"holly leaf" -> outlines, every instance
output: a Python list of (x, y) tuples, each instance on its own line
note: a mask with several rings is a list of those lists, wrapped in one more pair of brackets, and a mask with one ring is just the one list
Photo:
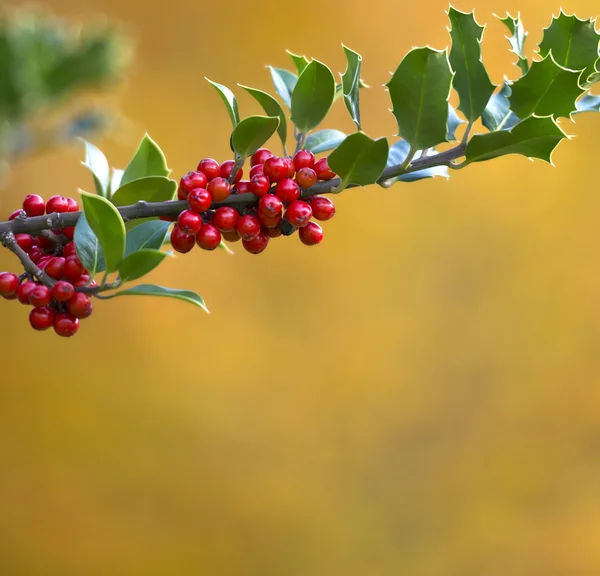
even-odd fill
[(588, 76), (582, 84), (583, 87), (587, 89), (597, 82), (600, 82), (600, 58), (594, 63), (594, 72)]
[(148, 202), (163, 202), (173, 200), (175, 196), (177, 185), (175, 181), (162, 176), (149, 176), (134, 180), (121, 186), (112, 197), (111, 202), (117, 206), (125, 206), (133, 204), (141, 200)]
[(291, 108), (291, 100), (294, 89), (298, 79), (298, 77), (293, 73), (283, 69), (276, 68), (269, 66), (271, 77), (277, 93), (282, 99), (288, 108)]
[(587, 93), (576, 103), (577, 110), (573, 114), (577, 114), (585, 112), (600, 112), (600, 96)]
[(482, 122), (485, 127), (492, 132), (500, 130), (507, 130), (513, 127), (519, 120), (519, 119), (510, 108), (510, 103), (509, 98), (511, 95), (511, 89), (509, 84), (505, 81), (500, 91), (492, 96), (482, 115)]
[(342, 44), (347, 60), (347, 66), (346, 70), (342, 76), (342, 86), (345, 104), (348, 111), (358, 130), (361, 130), (360, 119), (359, 94), (360, 80), (360, 73), (362, 58), (359, 54)]
[(385, 168), (388, 156), (388, 141), (384, 138), (373, 140), (361, 131), (347, 137), (331, 154), (328, 158), (329, 167), (342, 179), (340, 185), (336, 188), (336, 192), (340, 192), (350, 184), (365, 186), (376, 182)]
[(99, 241), (87, 221), (85, 214), (81, 214), (75, 227), (73, 238), (77, 255), (81, 262), (88, 271), (92, 279), (97, 272), (101, 272), (106, 269), (106, 265), (103, 251)]
[(188, 290), (178, 290), (150, 284), (144, 284), (114, 293), (104, 298), (113, 298), (123, 296), (154, 296), (174, 298), (185, 301), (198, 306), (208, 313), (210, 313), (206, 306), (203, 299), (196, 293)]
[(81, 139), (85, 147), (85, 160), (82, 164), (89, 169), (93, 176), (97, 195), (108, 197), (110, 193), (110, 166), (105, 156), (100, 149), (85, 140)]
[(470, 163), (483, 161), (509, 154), (519, 154), (531, 158), (539, 158), (552, 164), (551, 155), (554, 150), (561, 140), (567, 136), (559, 127), (553, 117), (538, 117), (532, 116), (518, 123), (510, 130), (498, 131), (472, 137), (466, 147), (466, 158), (465, 163)]
[(279, 117), (279, 124), (277, 130), (285, 152), (287, 136), (287, 120), (284, 112), (281, 106), (277, 100), (269, 94), (260, 90), (242, 85), (239, 85), (257, 100), (267, 115), (271, 117)]
[(144, 249), (160, 249), (163, 245), (168, 237), (169, 229), (172, 223), (160, 220), (154, 220), (145, 222), (128, 232), (126, 236), (126, 240), (125, 257), (137, 251)]
[(505, 18), (496, 17), (507, 27), (511, 34), (511, 36), (506, 36), (506, 37), (510, 44), (513, 52), (517, 57), (516, 65), (519, 67), (523, 74), (527, 73), (529, 66), (528, 60), (524, 55), (524, 46), (526, 38), (528, 34), (524, 29), (519, 13), (517, 13), (517, 17), (513, 18), (507, 11)]
[(130, 254), (124, 258), (118, 268), (119, 276), (123, 282), (132, 281), (140, 278), (155, 269), (169, 254), (156, 249), (144, 248)]
[(286, 50), (287, 54), (290, 56), (293, 61), (296, 68), (298, 74), (301, 74), (306, 67), (309, 63), (309, 60), (304, 55), (300, 56), (295, 54), (288, 50)]
[(448, 103), (448, 113), (447, 132), (446, 139), (449, 141), (455, 141), (456, 139), (455, 133), (459, 125), (466, 123), (457, 113), (455, 109)]
[[(432, 177), (439, 176), (449, 178), (448, 168), (445, 166), (436, 166), (433, 167), (404, 174), (387, 181), (391, 183), (398, 181), (411, 182)], [(402, 163), (406, 158), (410, 149), (410, 145), (404, 140), (399, 140), (390, 147), (386, 167), (396, 166)]]
[(326, 129), (310, 134), (306, 139), (304, 148), (316, 154), (331, 150), (340, 145), (346, 137), (346, 134), (340, 131), (331, 129)]
[(204, 78), (213, 86), (214, 86), (224, 102), (234, 128), (240, 121), (237, 101), (232, 91), (224, 85), (214, 82), (207, 78)]
[(136, 179), (148, 176), (168, 176), (170, 172), (167, 166), (165, 157), (159, 146), (146, 134), (142, 140), (134, 156), (126, 168), (121, 178), (120, 187)]
[(278, 127), (280, 121), (278, 117), (254, 116), (250, 116), (241, 121), (236, 127), (232, 134), (231, 142), (235, 152), (240, 156), (245, 157), (251, 156), (257, 150), (274, 134)]
[(488, 102), (495, 88), (490, 79), (481, 58), (481, 42), (485, 28), (477, 23), (473, 12), (465, 13), (450, 7), (448, 14), (452, 27), (450, 33), (452, 41), (452, 45), (449, 58), (451, 66), (455, 73), (453, 80), (453, 87), (458, 92), (460, 99), (459, 109), (469, 121), (473, 122), (480, 117)]
[(124, 172), (124, 170), (113, 168), (112, 174), (110, 182), (110, 190), (112, 195), (120, 187), (122, 179)]
[(291, 98), (291, 119), (299, 132), (306, 133), (314, 129), (323, 121), (332, 105), (335, 94), (335, 79), (330, 69), (326, 65), (314, 59), (306, 67), (298, 79)]
[(411, 50), (403, 59), (387, 85), (393, 106), (393, 112), (398, 124), (399, 136), (408, 141), (414, 149), (424, 149), (434, 146), (446, 140), (448, 115), (448, 101), (453, 75), (446, 52), (426, 47)]

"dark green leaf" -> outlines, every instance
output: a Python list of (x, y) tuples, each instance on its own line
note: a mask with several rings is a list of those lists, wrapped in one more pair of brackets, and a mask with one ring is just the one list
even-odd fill
[(228, 88), (223, 85), (217, 83), (210, 80), (207, 77), (206, 79), (209, 83), (215, 87), (222, 99), (225, 104), (233, 126), (235, 128), (240, 121), (237, 101), (232, 91)]
[(509, 98), (511, 95), (511, 89), (509, 84), (505, 82), (501, 90), (492, 96), (487, 106), (482, 115), (482, 123), (487, 129), (493, 132), (499, 130), (507, 130), (513, 127), (519, 120), (517, 116), (510, 110), (510, 103)]
[(250, 156), (263, 145), (274, 133), (277, 129), (279, 124), (279, 118), (267, 116), (250, 116), (241, 121), (236, 127), (232, 134), (232, 144), (235, 151), (239, 156), (246, 157)]
[(404, 58), (387, 85), (393, 106), (393, 113), (398, 123), (399, 135), (410, 143), (414, 150), (432, 147), (446, 140), (448, 115), (448, 99), (451, 87), (452, 73), (446, 52), (425, 47), (411, 50)]
[(564, 68), (555, 62), (552, 54), (548, 54), (543, 60), (532, 62), (530, 69), (526, 74), (512, 85), (512, 94), (510, 98), (511, 109), (519, 118), (523, 119), (532, 115), (541, 116), (568, 117), (576, 109), (575, 102), (584, 91), (578, 84), (580, 73)]
[(314, 129), (323, 121), (332, 105), (335, 94), (335, 79), (329, 68), (317, 60), (313, 60), (307, 66), (299, 77), (293, 92), (291, 102), (292, 121), (300, 132), (306, 133)]
[(98, 239), (90, 227), (84, 214), (81, 214), (76, 224), (73, 238), (77, 254), (81, 262), (89, 272), (92, 278), (97, 272), (101, 272), (105, 270), (106, 266), (103, 252)]
[(144, 248), (126, 256), (120, 264), (118, 269), (120, 278), (124, 282), (136, 280), (147, 274), (157, 267), (169, 254), (156, 249)]
[(126, 257), (132, 253), (142, 249), (160, 249), (166, 241), (171, 223), (160, 220), (154, 220), (143, 223), (127, 233), (126, 238), (126, 244), (125, 255)]
[(125, 206), (133, 204), (138, 201), (143, 200), (149, 202), (161, 202), (173, 200), (175, 196), (177, 185), (175, 181), (162, 176), (149, 176), (134, 180), (121, 186), (113, 196), (111, 201), (117, 206)]
[(506, 18), (498, 18), (509, 29), (511, 36), (506, 37), (511, 45), (513, 54), (516, 54), (518, 59), (516, 64), (524, 74), (529, 70), (529, 64), (527, 59), (524, 55), (524, 44), (528, 33), (524, 29), (519, 13), (517, 14), (517, 18), (513, 18), (507, 11)]
[(85, 161), (81, 163), (90, 170), (93, 176), (97, 194), (104, 197), (108, 197), (110, 192), (110, 166), (105, 156), (98, 147), (82, 139), (85, 147)]
[(357, 126), (358, 130), (361, 130), (360, 119), (359, 96), (360, 73), (362, 58), (358, 53), (343, 45), (347, 60), (347, 66), (346, 70), (342, 76), (342, 83), (345, 105), (351, 117)]
[(484, 27), (480, 26), (475, 19), (474, 12), (464, 13), (452, 7), (447, 11), (452, 27), (451, 33), (452, 43), (449, 59), (455, 74), (453, 81), (453, 86), (459, 94), (460, 100), (459, 109), (469, 121), (473, 122), (480, 117), (495, 89), (481, 60), (481, 42), (483, 35)]
[(600, 112), (600, 96), (587, 93), (576, 103), (577, 109), (573, 114), (576, 114), (586, 112)]
[(304, 56), (297, 55), (288, 50), (286, 51), (293, 61), (296, 68), (298, 74), (301, 74), (306, 66), (309, 64), (309, 60)]
[(328, 158), (328, 163), (331, 168), (341, 179), (341, 183), (336, 192), (340, 191), (350, 184), (355, 184), (364, 186), (375, 183), (385, 168), (388, 156), (388, 141), (384, 138), (373, 140), (360, 131), (347, 137), (331, 154)]
[(162, 151), (154, 141), (147, 135), (142, 140), (137, 151), (122, 175), (120, 185), (122, 186), (134, 180), (149, 176), (168, 176), (170, 172), (167, 166), (166, 160)]
[(120, 214), (113, 204), (108, 200), (100, 196), (88, 194), (82, 192), (81, 197), (83, 205), (83, 209), (90, 227), (98, 239), (102, 248), (105, 258), (107, 271), (112, 272), (116, 270), (121, 262), (125, 251), (125, 226), (122, 218)]
[(556, 123), (552, 117), (531, 117), (518, 123), (509, 131), (498, 131), (472, 137), (466, 148), (466, 163), (478, 162), (510, 154), (519, 154), (531, 158), (539, 158), (552, 164), (551, 157), (552, 153), (560, 141), (566, 136)]
[(331, 150), (337, 147), (346, 138), (346, 134), (340, 131), (331, 129), (326, 129), (311, 134), (307, 137), (304, 148), (316, 154)]
[(466, 121), (459, 117), (457, 113), (453, 107), (448, 103), (448, 114), (447, 133), (446, 138), (448, 141), (452, 141), (456, 140), (455, 134), (457, 129), (459, 125), (466, 123)]
[[(447, 166), (437, 166), (408, 173), (392, 179), (392, 182), (398, 181), (411, 182), (436, 176), (449, 177)], [(396, 166), (402, 163), (406, 158), (410, 149), (409, 143), (404, 140), (400, 140), (390, 147), (386, 167)]]
[(162, 287), (156, 285), (147, 284), (134, 287), (118, 292), (107, 297), (108, 298), (112, 298), (122, 296), (138, 296), (142, 295), (147, 296), (155, 296), (168, 297), (182, 300), (193, 304), (200, 307), (208, 313), (209, 312), (202, 298), (194, 292), (186, 290), (180, 290)]
[(271, 117), (279, 116), (279, 125), (277, 130), (285, 152), (287, 135), (287, 122), (285, 114), (281, 106), (277, 100), (269, 94), (263, 91), (242, 85), (239, 85), (255, 98), (262, 107), (266, 114)]
[(287, 107), (291, 109), (291, 100), (294, 89), (298, 79), (296, 75), (286, 70), (272, 67), (269, 67), (271, 75), (276, 91), (283, 100)]

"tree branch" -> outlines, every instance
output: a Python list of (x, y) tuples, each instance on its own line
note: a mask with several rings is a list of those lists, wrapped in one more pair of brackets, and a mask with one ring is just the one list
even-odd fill
[(0, 232), (0, 242), (17, 256), (21, 262), (25, 271), (28, 275), (35, 276), (41, 282), (49, 288), (50, 288), (54, 285), (55, 281), (51, 278), (33, 262), (29, 256), (18, 244), (13, 233), (9, 231), (7, 232)]

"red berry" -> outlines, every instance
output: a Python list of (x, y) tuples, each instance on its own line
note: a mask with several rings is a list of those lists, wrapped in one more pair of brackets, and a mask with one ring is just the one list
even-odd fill
[(284, 159), (274, 156), (267, 159), (264, 165), (264, 173), (273, 183), (278, 182), (289, 176), (288, 175), (288, 166)]
[(176, 220), (177, 219), (173, 216), (166, 216), (162, 215), (164, 216), (159, 216), (159, 220), (169, 222), (175, 222)]
[(75, 293), (73, 285), (68, 282), (62, 281), (58, 281), (52, 288), (51, 294), (54, 301), (59, 302), (65, 302), (71, 299)]
[(269, 237), (270, 238), (276, 238), (282, 235), (282, 233), (278, 225), (277, 227), (273, 228), (268, 228), (266, 229), (266, 233)]
[(281, 214), (283, 206), (282, 202), (276, 195), (272, 194), (268, 194), (261, 197), (258, 204), (258, 210), (266, 215), (272, 217)]
[(191, 191), (197, 188), (206, 188), (208, 181), (206, 175), (201, 172), (196, 171), (194, 172), (190, 172), (181, 178), (178, 190), (178, 198), (181, 200), (186, 200)]
[(306, 167), (299, 170), (296, 175), (296, 180), (300, 187), (306, 189), (310, 188), (315, 185), (318, 179), (315, 171), (311, 168)]
[(32, 291), (38, 286), (34, 281), (26, 280), (20, 284), (17, 290), (17, 297), (19, 301), (23, 304), (30, 304), (29, 298)]
[(314, 196), (309, 199), (309, 203), (312, 209), (313, 213), (313, 217), (318, 220), (325, 221), (331, 219), (335, 214), (335, 206), (333, 202), (328, 198), (323, 196)]
[[(86, 271), (83, 265), (76, 254), (70, 255), (66, 258), (63, 269), (63, 275), (65, 279), (72, 283), (79, 279)], [(65, 254), (65, 251), (62, 253)]]
[(182, 232), (193, 235), (197, 233), (200, 229), (202, 225), (202, 217), (197, 213), (190, 210), (186, 210), (181, 212), (179, 216), (177, 221), (177, 225)]
[(249, 241), (255, 238), (260, 234), (261, 230), (261, 226), (260, 222), (256, 216), (248, 214), (241, 217), (238, 222), (236, 228), (240, 237), (244, 240)]
[(24, 210), (22, 209), (15, 210), (17, 211), (12, 212), (8, 219), (10, 221), (11, 221), (22, 215), (26, 216), (26, 214)]
[(44, 269), (47, 275), (54, 279), (59, 280), (64, 276), (64, 268), (66, 260), (64, 257), (53, 257), (46, 265)]
[(17, 243), (25, 252), (30, 253), (35, 244), (33, 237), (28, 234), (15, 234), (15, 239)]
[(56, 334), (62, 337), (70, 337), (76, 334), (79, 328), (79, 319), (67, 313), (60, 313), (55, 316), (53, 324)]
[[(232, 173), (236, 161), (231, 160), (227, 160), (220, 165), (220, 176), (226, 179), (229, 179)], [(232, 184), (237, 184), (241, 179), (243, 175), (243, 171), (240, 167), (237, 172)]]
[(29, 300), (30, 304), (36, 307), (41, 307), (48, 306), (51, 301), (51, 290), (44, 285), (39, 285), (30, 292)]
[(222, 238), (228, 242), (236, 242), (240, 240), (240, 237), (236, 229), (232, 231), (222, 233)]
[(210, 182), (207, 189), (215, 202), (220, 202), (225, 200), (230, 194), (231, 190), (231, 186), (225, 178), (217, 177)]
[(74, 242), (69, 242), (64, 246), (62, 255), (66, 258), (77, 254)]
[(29, 315), (29, 320), (30, 324), (33, 329), (38, 331), (42, 331), (46, 330), (52, 326), (55, 316), (54, 309), (47, 307), (39, 307), (32, 309)]
[(262, 232), (252, 240), (243, 240), (242, 242), (244, 247), (249, 253), (254, 254), (258, 254), (264, 251), (268, 244), (269, 240), (269, 235), (263, 232)]
[(231, 207), (221, 207), (216, 210), (213, 220), (213, 224), (222, 232), (231, 232), (235, 229), (240, 216), (238, 211)]
[(40, 269), (44, 269), (48, 263), (53, 257), (54, 256), (46, 255), (41, 257), (37, 264)]
[(79, 211), (79, 207), (78, 202), (74, 199), (69, 197), (67, 198), (68, 206), (68, 212), (75, 212)]
[(220, 166), (216, 160), (209, 158), (201, 160), (199, 164), (197, 169), (206, 175), (208, 182), (220, 176)]
[(300, 228), (308, 224), (312, 215), (312, 210), (309, 204), (304, 201), (298, 200), (289, 205), (285, 214), (285, 219), (296, 227)]
[(251, 156), (250, 165), (255, 166), (260, 164), (264, 164), (267, 159), (273, 156), (273, 155), (268, 149), (264, 148), (260, 148)]
[(241, 181), (236, 184), (236, 190), (238, 194), (242, 194), (251, 192), (250, 191), (250, 182), (248, 181)]
[(40, 247), (41, 248), (45, 250), (51, 250), (55, 247), (55, 242), (49, 238), (47, 238), (43, 236), (37, 236), (37, 241)]
[(268, 177), (264, 175), (258, 174), (253, 177), (250, 182), (250, 189), (253, 194), (260, 197), (268, 193), (270, 189), (271, 185), (270, 181)]
[(257, 215), (259, 220), (264, 228), (268, 229), (272, 229), (278, 227), (280, 222), (282, 218), (281, 214), (277, 214), (274, 216), (267, 216), (266, 214), (259, 210)]
[(211, 224), (204, 224), (198, 233), (196, 237), (196, 242), (199, 247), (205, 250), (213, 250), (218, 247), (221, 241), (221, 234), (215, 225)]
[(67, 198), (59, 195), (56, 195), (49, 198), (46, 204), (46, 210), (47, 214), (55, 213), (63, 213), (69, 211), (69, 204)]
[(199, 188), (190, 192), (190, 193), (187, 199), (190, 209), (195, 212), (200, 213), (206, 212), (210, 207), (212, 203), (212, 197), (209, 191), (203, 188)]
[(251, 168), (249, 175), (250, 180), (255, 176), (264, 174), (264, 166), (263, 164), (259, 164)]
[(328, 163), (327, 158), (322, 158), (316, 162), (314, 166), (314, 171), (316, 172), (318, 179), (323, 180), (330, 180), (336, 177), (336, 175), (329, 167)]
[(187, 234), (185, 233), (177, 227), (174, 227), (171, 233), (170, 237), (170, 241), (172, 246), (174, 250), (180, 253), (187, 253), (192, 250), (195, 244), (195, 236), (192, 234)]
[(43, 215), (45, 212), (45, 204), (43, 199), (40, 195), (32, 194), (25, 197), (23, 204), (23, 208), (27, 215), (27, 216), (31, 217)]
[(276, 195), (283, 203), (288, 204), (293, 202), (297, 200), (300, 196), (301, 191), (298, 185), (295, 181), (290, 178), (285, 178), (278, 183), (275, 190)]
[(2, 272), (0, 275), (0, 295), (5, 296), (11, 296), (15, 294), (19, 286), (19, 282), (18, 278), (15, 274), (8, 272)]
[(295, 155), (293, 159), (294, 166), (296, 171), (297, 172), (303, 168), (313, 168), (315, 162), (315, 158), (313, 153), (307, 150), (299, 150)]
[(323, 237), (323, 233), (322, 229), (319, 224), (310, 221), (307, 225), (299, 229), (299, 233), (300, 239), (303, 244), (310, 246), (318, 244), (322, 241)]
[[(87, 286), (90, 279), (90, 276), (87, 274), (82, 274), (78, 279), (72, 282), (75, 288)], [(96, 282), (92, 281), (89, 285), (91, 287), (96, 286)]]
[(295, 171), (294, 163), (292, 159), (290, 158), (285, 157), (283, 159), (287, 167), (287, 177), (289, 178), (293, 178)]
[(29, 254), (30, 259), (35, 263), (33, 264), (38, 264), (40, 260), (43, 256), (44, 254), (39, 246), (34, 246), (31, 250)]
[(93, 308), (90, 297), (80, 292), (75, 292), (73, 296), (67, 301), (67, 311), (76, 318), (84, 319), (88, 317), (92, 314)]
[(62, 230), (61, 231), (64, 236), (70, 239), (72, 239), (74, 236), (75, 227), (66, 227), (66, 228), (62, 228)]

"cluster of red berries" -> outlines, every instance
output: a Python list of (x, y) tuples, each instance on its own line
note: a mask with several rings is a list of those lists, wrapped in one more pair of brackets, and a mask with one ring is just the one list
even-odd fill
[[(53, 281), (51, 288), (31, 278), (25, 274), (21, 277), (9, 272), (0, 272), (0, 296), (8, 300), (17, 300), (24, 304), (33, 306), (29, 316), (30, 325), (37, 331), (48, 330), (51, 326), (58, 335), (66, 337), (72, 336), (79, 330), (79, 321), (90, 316), (92, 312), (91, 298), (82, 292), (77, 292), (75, 288), (96, 285), (78, 258), (72, 238), (75, 230), (71, 227), (49, 231), (44, 235), (15, 234), (15, 242), (28, 254), (30, 258)], [(33, 194), (27, 196), (23, 203), (23, 208), (12, 213), (8, 220), (38, 216), (55, 213), (75, 212), (80, 209), (75, 199), (58, 196), (52, 196), (46, 204), (40, 196)]]
[[(321, 226), (310, 219), (328, 220), (335, 215), (335, 206), (331, 200), (323, 196), (313, 196), (305, 201), (301, 199), (302, 190), (311, 188), (320, 180), (331, 180), (336, 176), (329, 167), (326, 158), (316, 160), (312, 152), (300, 149), (293, 158), (277, 157), (264, 147), (251, 156), (250, 180), (242, 180), (243, 173), (242, 168), (231, 178), (235, 165), (233, 159), (220, 164), (212, 159), (202, 159), (196, 171), (186, 174), (180, 181), (178, 193), (179, 200), (187, 200), (190, 208), (180, 213), (170, 238), (174, 250), (181, 253), (187, 253), (197, 244), (201, 249), (214, 250), (223, 239), (233, 243), (241, 239), (245, 249), (254, 255), (263, 252), (271, 238), (291, 235), (298, 230), (300, 239), (306, 245), (317, 245), (323, 240), (323, 232)], [(232, 194), (241, 194), (251, 192), (259, 199), (254, 207), (236, 209), (230, 205), (211, 210), (213, 203), (223, 202)]]

